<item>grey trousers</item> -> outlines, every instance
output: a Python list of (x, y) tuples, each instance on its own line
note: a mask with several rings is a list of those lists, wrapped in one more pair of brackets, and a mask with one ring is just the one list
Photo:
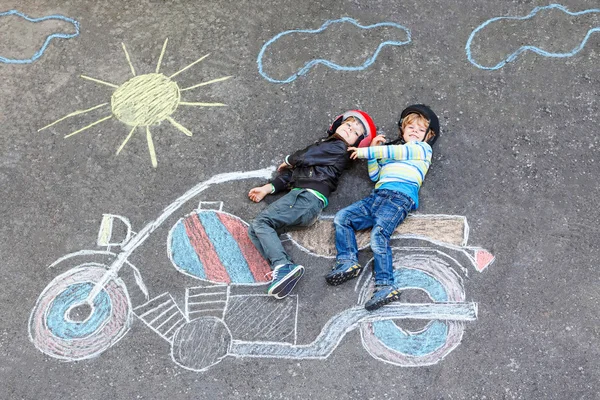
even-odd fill
[(268, 260), (272, 268), (279, 265), (292, 263), (291, 259), (285, 251), (279, 238), (279, 234), (283, 233), (286, 228), (298, 226), (310, 226), (316, 222), (323, 209), (323, 202), (312, 193), (305, 189), (294, 189), (266, 208), (251, 222), (248, 231), (249, 237), (264, 258)]

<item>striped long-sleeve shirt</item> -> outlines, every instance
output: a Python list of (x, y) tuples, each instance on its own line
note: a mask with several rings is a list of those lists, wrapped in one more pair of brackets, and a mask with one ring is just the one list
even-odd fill
[(364, 158), (368, 159), (368, 170), (369, 176), (372, 181), (376, 182), (375, 189), (387, 189), (399, 191), (411, 197), (415, 203), (415, 210), (418, 206), (418, 192), (422, 184), (431, 163), (432, 155), (432, 150), (430, 145), (425, 142), (410, 142), (404, 145), (377, 146), (361, 148), (357, 149), (358, 158)]

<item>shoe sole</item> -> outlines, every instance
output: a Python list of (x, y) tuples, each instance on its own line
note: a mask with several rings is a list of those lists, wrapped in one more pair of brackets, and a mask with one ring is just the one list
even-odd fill
[(304, 273), (304, 266), (298, 266), (293, 270), (283, 279), (276, 285), (268, 289), (268, 294), (278, 299), (282, 299), (288, 296), (296, 285)]
[(362, 271), (362, 268), (347, 272), (343, 272), (337, 273), (333, 275), (329, 275), (325, 278), (327, 283), (333, 286), (336, 286), (354, 278), (358, 277)]
[(365, 309), (368, 311), (373, 311), (382, 307), (387, 304), (391, 303), (391, 302), (399, 300), (400, 296), (400, 292), (397, 292), (399, 293), (389, 296), (387, 296), (380, 300), (371, 304), (365, 303)]

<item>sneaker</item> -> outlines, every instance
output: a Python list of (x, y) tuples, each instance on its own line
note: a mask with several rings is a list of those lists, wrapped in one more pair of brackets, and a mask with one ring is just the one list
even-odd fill
[(305, 268), (301, 265), (293, 264), (286, 264), (275, 267), (273, 271), (273, 279), (268, 289), (268, 294), (278, 299), (282, 299), (289, 295), (304, 273)]
[(400, 295), (400, 290), (392, 285), (384, 285), (380, 286), (376, 285), (375, 290), (372, 296), (365, 304), (365, 308), (369, 311), (373, 311), (391, 302), (399, 299)]
[(328, 284), (333, 285), (339, 285), (349, 280), (358, 277), (364, 268), (360, 264), (353, 262), (337, 262), (333, 269), (327, 274), (325, 278)]

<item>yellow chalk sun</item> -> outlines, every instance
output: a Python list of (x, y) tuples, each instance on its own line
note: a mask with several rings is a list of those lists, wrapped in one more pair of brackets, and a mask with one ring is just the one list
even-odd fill
[(180, 105), (204, 107), (226, 106), (220, 103), (186, 102), (181, 100), (181, 92), (226, 80), (232, 76), (222, 77), (181, 89), (172, 78), (208, 57), (209, 53), (174, 74), (167, 76), (159, 72), (168, 41), (166, 38), (161, 52), (155, 73), (137, 75), (124, 44), (122, 44), (125, 55), (132, 72), (133, 77), (121, 85), (117, 85), (83, 75), (81, 78), (115, 88), (110, 103), (103, 103), (85, 110), (79, 110), (69, 114), (38, 130), (38, 132), (50, 127), (68, 118), (89, 112), (102, 107), (111, 106), (111, 114), (65, 136), (67, 138), (86, 130), (111, 118), (115, 118), (131, 128), (130, 132), (117, 150), (117, 154), (119, 154), (138, 127), (145, 128), (148, 147), (153, 167), (157, 167), (156, 152), (150, 130), (150, 126), (158, 124), (165, 120), (169, 122), (176, 128), (188, 136), (192, 136), (192, 132), (173, 119), (172, 115)]

